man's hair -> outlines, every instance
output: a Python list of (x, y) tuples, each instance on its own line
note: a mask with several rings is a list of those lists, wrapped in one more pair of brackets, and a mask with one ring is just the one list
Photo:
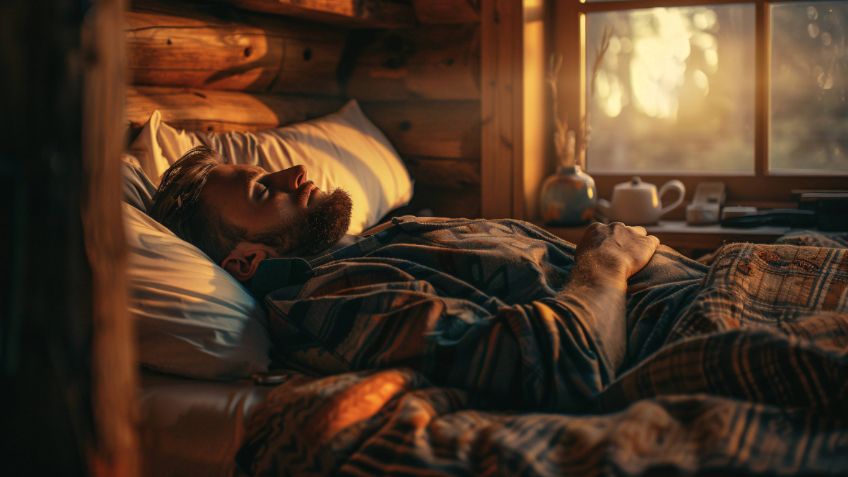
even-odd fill
[(222, 217), (203, 204), (200, 197), (209, 175), (214, 167), (221, 164), (220, 156), (213, 150), (205, 146), (198, 146), (188, 151), (165, 172), (154, 196), (149, 215), (172, 231), (180, 238), (198, 247), (217, 263), (221, 263), (233, 248), (245, 236), (246, 231), (224, 221)]

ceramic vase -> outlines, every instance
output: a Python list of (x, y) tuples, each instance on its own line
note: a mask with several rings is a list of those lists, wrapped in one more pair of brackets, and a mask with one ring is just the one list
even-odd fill
[(553, 225), (559, 225), (568, 226), (584, 224), (591, 220), (594, 215), (597, 202), (597, 194), (593, 178), (581, 170), (580, 166), (559, 166), (555, 174), (548, 177), (544, 182), (541, 190), (540, 201), (541, 215), (544, 222)]

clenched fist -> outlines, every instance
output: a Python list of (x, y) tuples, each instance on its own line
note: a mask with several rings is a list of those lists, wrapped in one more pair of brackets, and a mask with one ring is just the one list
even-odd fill
[(585, 269), (589, 267), (595, 271), (626, 280), (644, 267), (654, 254), (659, 244), (657, 237), (648, 235), (644, 227), (636, 226), (628, 226), (620, 222), (614, 222), (608, 225), (594, 223), (589, 226), (577, 246), (576, 253), (576, 261), (578, 266)]

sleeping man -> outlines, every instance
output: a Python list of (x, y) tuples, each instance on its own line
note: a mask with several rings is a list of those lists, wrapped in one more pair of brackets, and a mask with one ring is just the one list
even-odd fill
[[(464, 389), (495, 406), (529, 409), (587, 410), (629, 369), (692, 337), (770, 325), (764, 347), (803, 331), (804, 317), (827, 309), (847, 311), (845, 280), (848, 256), (817, 256), (814, 248), (802, 258), (798, 247), (784, 246), (758, 262), (757, 249), (748, 245), (720, 254), (711, 270), (663, 246), (642, 228), (616, 224), (590, 226), (577, 247), (530, 224), (512, 220), (482, 220), (400, 217), (355, 237), (345, 235), (350, 220), (351, 200), (343, 191), (318, 191), (301, 165), (271, 174), (256, 166), (222, 164), (212, 150), (198, 147), (185, 155), (164, 174), (150, 214), (181, 237), (199, 247), (266, 304), (276, 361), (287, 368), (318, 374), (402, 366), (413, 368), (435, 383)], [(841, 264), (843, 281), (796, 281), (790, 297), (775, 279), (793, 275), (797, 270), (770, 266), (788, 260), (805, 260), (814, 265), (819, 259)], [(667, 374), (686, 376), (706, 372), (690, 360)], [(758, 281), (772, 287), (767, 290), (747, 285)], [(759, 294), (750, 304), (744, 303), (748, 292)], [(753, 346), (751, 356), (760, 356), (762, 350)], [(837, 313), (836, 321), (845, 322), (845, 313)], [(790, 399), (776, 392), (774, 399)]]

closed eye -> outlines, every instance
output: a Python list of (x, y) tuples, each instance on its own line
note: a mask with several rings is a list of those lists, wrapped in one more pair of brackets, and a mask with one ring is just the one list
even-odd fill
[(251, 196), (252, 200), (258, 203), (267, 200), (270, 195), (270, 190), (266, 185), (261, 182), (261, 179), (257, 180), (254, 180), (252, 185), (251, 192)]

